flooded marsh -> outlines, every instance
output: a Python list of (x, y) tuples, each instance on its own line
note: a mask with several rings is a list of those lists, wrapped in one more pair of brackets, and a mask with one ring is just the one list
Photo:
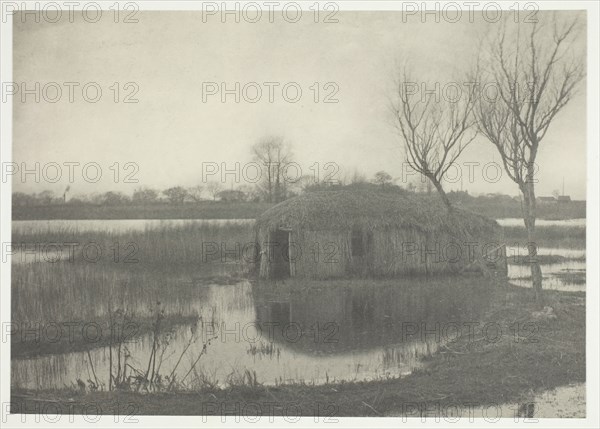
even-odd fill
[[(479, 322), (490, 305), (491, 281), (475, 276), (420, 277), (403, 279), (365, 279), (317, 281), (288, 280), (279, 282), (249, 280), (247, 263), (219, 258), (203, 259), (207, 241), (221, 244), (226, 250), (252, 240), (252, 227), (246, 222), (164, 224), (101, 229), (88, 223), (71, 229), (62, 221), (49, 228), (16, 228), (13, 236), (24, 243), (66, 242), (73, 240), (98, 243), (139, 242), (138, 263), (128, 264), (111, 259), (91, 263), (81, 256), (49, 262), (31, 252), (27, 255), (13, 254), (12, 319), (16, 329), (13, 335), (12, 385), (26, 389), (78, 388), (108, 390), (114, 374), (116, 356), (125, 358), (129, 369), (118, 376), (136, 378), (153, 362), (156, 369), (154, 390), (176, 385), (178, 389), (199, 389), (251, 383), (270, 385), (293, 384), (315, 384), (395, 378), (420, 368), (425, 360), (462, 332), (465, 324)], [(585, 250), (542, 248), (539, 255), (558, 255), (560, 260), (543, 266), (545, 289), (585, 291)], [(528, 287), (529, 265), (509, 260), (509, 278), (512, 283)], [(118, 312), (136, 327), (122, 338), (114, 339), (114, 315)], [(78, 347), (65, 347), (59, 352), (49, 344), (59, 336), (61, 341), (79, 341)], [(163, 319), (157, 333), (152, 327), (159, 312)], [(82, 334), (66, 337), (67, 326)], [(520, 254), (518, 249), (508, 248), (508, 255)]]

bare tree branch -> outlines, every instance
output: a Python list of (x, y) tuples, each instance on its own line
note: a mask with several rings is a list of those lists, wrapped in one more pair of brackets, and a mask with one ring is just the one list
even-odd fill
[(464, 82), (457, 82), (461, 90), (454, 99), (429, 94), (424, 98), (415, 87), (419, 85), (404, 70), (403, 81), (398, 84), (397, 93), (397, 103), (394, 109), (394, 113), (397, 119), (397, 126), (403, 141), (406, 154), (406, 161), (413, 169), (429, 179), (437, 190), (448, 209), (452, 208), (442, 185), (445, 175), (465, 149), (476, 137), (476, 132), (473, 126), (475, 121), (474, 110), (476, 99), (474, 86), (468, 86), (464, 89)]
[(489, 43), (483, 69), (479, 69), (476, 78), (482, 88), (492, 85), (497, 89), (497, 98), (489, 99), (484, 91), (477, 101), (475, 109), (478, 130), (495, 146), (502, 160), (506, 173), (518, 186), (523, 196), (524, 208), (523, 216), (528, 235), (533, 284), (538, 301), (541, 291), (541, 269), (536, 261), (535, 228), (536, 217), (535, 174), (535, 165), (541, 142), (555, 117), (574, 96), (577, 86), (585, 76), (583, 61), (572, 49), (576, 34), (577, 18), (560, 27), (556, 13), (549, 18), (532, 25), (518, 22), (510, 25), (508, 20), (503, 23), (496, 39)]

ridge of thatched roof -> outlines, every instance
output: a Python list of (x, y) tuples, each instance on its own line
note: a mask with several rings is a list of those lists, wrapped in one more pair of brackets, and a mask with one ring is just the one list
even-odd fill
[(272, 207), (259, 216), (256, 223), (257, 228), (275, 229), (281, 227), (286, 227), (316, 230), (335, 230), (346, 229), (360, 226), (369, 229), (376, 229), (389, 227), (404, 228), (412, 228), (426, 232), (434, 232), (438, 231), (457, 232), (466, 229), (472, 233), (490, 231), (500, 227), (494, 220), (456, 207), (454, 214), (450, 215), (437, 196), (423, 196), (406, 192), (377, 192), (362, 190), (338, 190), (309, 192), (282, 202)]

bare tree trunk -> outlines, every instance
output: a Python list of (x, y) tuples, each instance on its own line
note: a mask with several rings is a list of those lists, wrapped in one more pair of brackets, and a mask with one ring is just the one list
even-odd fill
[(273, 201), (273, 190), (271, 172), (271, 168), (269, 164), (268, 171), (268, 202), (272, 203)]
[(453, 212), (453, 208), (451, 203), (448, 197), (441, 184), (437, 180), (431, 179), (430, 181), (435, 187), (444, 204), (449, 212)]
[(280, 163), (277, 163), (277, 167), (275, 179), (275, 191), (274, 196), (275, 202), (279, 202), (282, 200), (281, 197), (281, 191), (280, 186), (281, 188), (280, 177)]
[(535, 302), (541, 307), (542, 301), (542, 274), (541, 269), (537, 255), (537, 246), (535, 226), (536, 218), (536, 206), (534, 186), (533, 181), (528, 180), (523, 189), (524, 203), (524, 211), (523, 216), (525, 225), (527, 232), (528, 241), (527, 245), (528, 249), (528, 257), (531, 270), (532, 286), (534, 293)]

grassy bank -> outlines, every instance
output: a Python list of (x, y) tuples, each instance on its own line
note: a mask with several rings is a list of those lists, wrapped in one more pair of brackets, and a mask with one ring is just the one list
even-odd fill
[(129, 392), (99, 392), (83, 394), (73, 390), (38, 391), (12, 390), (13, 411), (33, 410), (51, 401), (55, 406), (78, 413), (93, 404), (106, 414), (113, 414), (115, 402), (126, 406), (136, 414), (183, 415), (218, 414), (225, 412), (252, 415), (296, 415), (328, 417), (351, 416), (381, 416), (406, 411), (405, 407), (415, 405), (432, 409), (448, 405), (473, 404), (485, 405), (525, 401), (534, 393), (575, 382), (585, 382), (585, 294), (545, 291), (545, 305), (553, 308), (552, 317), (540, 317), (531, 301), (531, 291), (507, 285), (500, 285), (490, 290), (494, 304), (481, 322), (494, 325), (494, 332), (503, 332), (498, 336), (491, 333), (488, 338), (477, 336), (463, 335), (456, 341), (444, 347), (430, 358), (423, 369), (401, 378), (352, 383), (325, 384), (320, 386), (290, 385), (271, 387), (248, 383), (243, 383), (224, 389), (213, 388), (195, 392), (183, 392), (152, 394), (141, 394)]

